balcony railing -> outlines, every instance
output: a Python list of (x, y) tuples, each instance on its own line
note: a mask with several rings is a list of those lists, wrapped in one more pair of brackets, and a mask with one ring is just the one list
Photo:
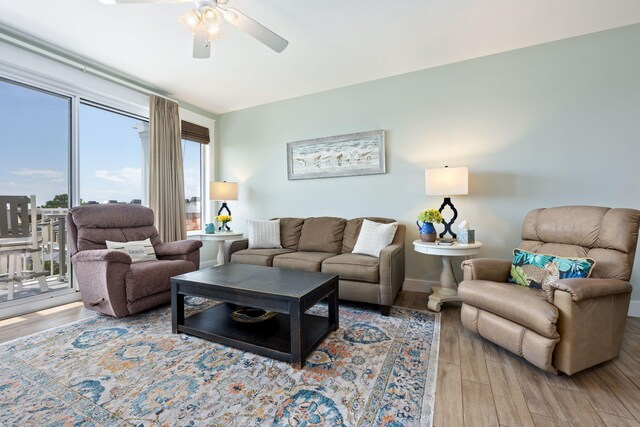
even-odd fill
[[(68, 273), (68, 257), (65, 220), (67, 209), (49, 208), (37, 208), (38, 221), (37, 225), (38, 235), (39, 256), (43, 263), (47, 288), (47, 293), (70, 288)], [(41, 294), (43, 292), (36, 279), (20, 279), (21, 274), (14, 280), (9, 280), (9, 255), (4, 255), (0, 252), (0, 277), (6, 278), (0, 284), (0, 303), (13, 299), (19, 299)], [(33, 270), (32, 254), (26, 254), (19, 260), (22, 271), (29, 271)]]

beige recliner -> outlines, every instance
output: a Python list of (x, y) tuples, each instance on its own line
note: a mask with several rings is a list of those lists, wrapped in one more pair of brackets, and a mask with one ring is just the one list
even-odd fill
[(529, 252), (568, 257), (588, 257), (597, 261), (589, 279), (563, 279), (543, 285), (543, 291), (506, 283), (510, 272), (512, 260), (475, 259), (462, 262), (464, 280), (459, 287), (459, 295), (462, 300), (461, 320), (464, 326), (496, 344), (524, 358), (535, 366), (554, 373), (560, 371), (570, 375), (618, 356), (621, 345), (632, 288), (630, 280), (637, 245), (640, 214), (639, 210), (583, 206), (569, 206), (533, 210), (526, 216), (522, 229), (522, 242), (519, 248)]

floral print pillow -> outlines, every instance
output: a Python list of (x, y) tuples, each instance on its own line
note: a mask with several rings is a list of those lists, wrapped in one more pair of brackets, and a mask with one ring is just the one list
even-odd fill
[(595, 264), (595, 260), (588, 258), (572, 258), (558, 257), (551, 255), (532, 253), (515, 248), (511, 271), (507, 282), (517, 285), (525, 286), (534, 289), (542, 289), (542, 285), (548, 283), (567, 278), (588, 278), (590, 275)]

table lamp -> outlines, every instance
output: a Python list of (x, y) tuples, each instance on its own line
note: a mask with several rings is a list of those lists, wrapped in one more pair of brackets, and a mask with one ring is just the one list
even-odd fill
[(449, 222), (443, 219), (444, 231), (438, 236), (442, 238), (448, 233), (455, 239), (456, 235), (451, 228), (456, 219), (458, 214), (451, 200), (452, 195), (468, 195), (468, 167), (450, 167), (446, 166), (443, 168), (425, 169), (425, 181), (426, 195), (434, 195), (445, 196), (442, 204), (439, 209), (440, 213), (444, 210), (446, 206), (450, 206), (453, 212), (453, 216)]
[(210, 201), (223, 201), (222, 205), (218, 211), (217, 215), (221, 215), (224, 209), (226, 210), (228, 215), (231, 216), (230, 210), (226, 202), (229, 200), (238, 200), (238, 190), (239, 186), (237, 182), (229, 182), (224, 181), (220, 182), (210, 182)]

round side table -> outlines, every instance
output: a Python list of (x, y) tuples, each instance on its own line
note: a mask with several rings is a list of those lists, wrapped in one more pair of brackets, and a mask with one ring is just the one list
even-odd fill
[(216, 233), (208, 234), (200, 234), (196, 237), (203, 241), (216, 241), (218, 246), (217, 265), (222, 265), (225, 263), (224, 250), (224, 242), (227, 240), (237, 240), (243, 238), (243, 233), (235, 232), (228, 232), (216, 231)]
[(433, 286), (433, 293), (429, 296), (428, 309), (439, 312), (443, 303), (448, 302), (461, 301), (457, 294), (457, 286), (455, 282), (455, 277), (452, 269), (451, 260), (452, 257), (470, 257), (479, 254), (483, 243), (477, 241), (471, 244), (463, 244), (456, 242), (452, 245), (448, 246), (416, 240), (413, 243), (415, 251), (423, 254), (430, 255), (440, 256), (442, 263), (442, 268), (440, 276), (440, 286)]

